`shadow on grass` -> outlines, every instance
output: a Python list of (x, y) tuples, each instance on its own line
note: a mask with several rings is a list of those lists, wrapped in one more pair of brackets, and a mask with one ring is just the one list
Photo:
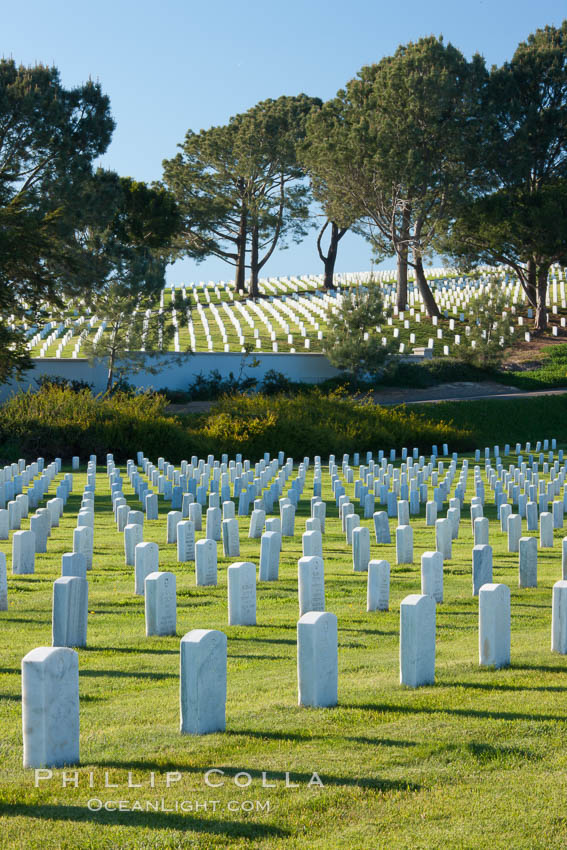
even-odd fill
[(4, 624), (8, 625), (12, 623), (17, 623), (38, 624), (36, 625), (51, 623), (51, 618), (49, 617), (43, 618), (34, 616), (32, 617), (10, 617), (5, 619)]
[(469, 682), (454, 681), (447, 685), (448, 688), (457, 687), (468, 689), (477, 690), (475, 689), (490, 691), (508, 691), (513, 692), (517, 691), (556, 692), (560, 693), (567, 691), (567, 686), (542, 686), (502, 684), (479, 683)]
[(453, 716), (480, 719), (513, 721), (520, 720), (542, 722), (548, 722), (552, 721), (567, 722), (567, 715), (562, 715), (526, 713), (460, 708), (417, 706), (374, 703), (340, 703), (339, 708), (373, 711), (386, 714), (391, 713), (399, 714), (432, 715), (446, 714)]
[(144, 601), (142, 597), (138, 597), (137, 599), (125, 599), (123, 598), (115, 602), (109, 601), (105, 601), (105, 607), (99, 607), (93, 604), (92, 611), (94, 615), (107, 614), (115, 614), (125, 610), (137, 612), (144, 612)]
[(228, 652), (228, 658), (231, 659), (266, 660), (284, 661), (288, 662), (289, 658), (285, 655), (279, 656), (275, 655), (259, 654), (240, 654)]
[(478, 611), (464, 611), (440, 610), (438, 607), (437, 612), (437, 618), (439, 619), (442, 615), (446, 615), (447, 617), (451, 618), (455, 616), (475, 617), (475, 623), (478, 619)]
[(262, 642), (272, 643), (287, 644), (296, 646), (297, 642), (295, 639), (273, 638), (266, 638), (258, 637), (254, 635), (250, 635), (250, 637), (244, 637), (236, 635), (229, 635), (229, 641)]
[[(323, 785), (371, 788), (380, 791), (420, 791), (421, 785), (413, 782), (372, 777), (340, 776), (318, 773)], [(90, 762), (88, 766), (130, 770), (180, 771), (184, 773), (198, 774), (203, 777), (203, 786), (207, 787), (204, 780), (204, 775), (209, 768), (183, 764), (179, 762), (162, 762), (131, 760), (120, 761), (112, 759)], [(215, 775), (215, 781), (220, 782), (222, 778), (226, 786), (232, 778), (242, 772), (248, 773), (252, 778), (262, 782), (264, 772), (268, 781), (277, 781), (281, 783), (285, 781), (286, 771), (265, 771), (243, 766), (222, 767), (225, 776)], [(313, 772), (288, 771), (289, 783), (307, 786), (313, 777)]]
[(95, 670), (81, 669), (80, 673), (80, 677), (99, 678), (111, 677), (126, 678), (146, 678), (158, 680), (179, 679), (179, 675), (171, 673), (161, 673), (149, 671), (130, 671), (108, 670)]
[(153, 829), (192, 831), (201, 833), (222, 834), (228, 837), (239, 838), (258, 839), (270, 837), (282, 837), (290, 834), (288, 830), (269, 824), (248, 822), (244, 823), (236, 821), (197, 817), (191, 813), (182, 814), (159, 812), (107, 812), (103, 810), (97, 812), (91, 811), (85, 806), (64, 806), (11, 803), (0, 803), (0, 817), (29, 817), (41, 820), (65, 821), (124, 826), (135, 826)]
[(138, 655), (151, 654), (170, 654), (179, 656), (179, 648), (175, 649), (157, 649), (138, 647), (102, 646), (90, 645), (81, 649), (81, 653), (90, 652), (110, 652), (118, 654), (127, 653), (133, 653)]
[(386, 636), (395, 636), (399, 635), (399, 630), (369, 629), (360, 628), (352, 629), (340, 627), (339, 630), (341, 632), (353, 632), (356, 634), (364, 634)]
[(452, 751), (457, 751), (461, 750), (469, 754), (480, 763), (498, 762), (502, 760), (519, 759), (522, 761), (529, 761), (540, 760), (541, 756), (528, 749), (519, 747), (509, 746), (495, 746), (482, 742), (469, 742), (461, 746), (459, 745), (449, 745), (446, 749)]
[(512, 663), (508, 669), (516, 670), (520, 671), (525, 670), (531, 670), (540, 672), (559, 673), (567, 673), (567, 658), (564, 666), (558, 665), (544, 665), (530, 664)]
[[(324, 734), (303, 734), (299, 732), (284, 732), (244, 729), (229, 729), (224, 733), (231, 736), (251, 737), (261, 739), (285, 740), (302, 742), (316, 740), (324, 740), (329, 737)], [(346, 741), (350, 741), (363, 744), (369, 744), (374, 746), (378, 746), (407, 748), (417, 746), (417, 742), (392, 739), (387, 739), (378, 737), (354, 736), (343, 735), (339, 733), (337, 736)]]

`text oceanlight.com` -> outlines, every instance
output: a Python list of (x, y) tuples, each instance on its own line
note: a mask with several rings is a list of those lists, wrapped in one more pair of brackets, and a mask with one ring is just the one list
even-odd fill
[(202, 811), (207, 812), (215, 812), (220, 809), (224, 809), (234, 812), (240, 811), (247, 812), (270, 812), (270, 800), (231, 800), (224, 804), (219, 800), (179, 800), (167, 801), (163, 798), (151, 800), (108, 800), (104, 801), (98, 798), (92, 798), (87, 801), (87, 808), (94, 813), (103, 810), (109, 812), (132, 812), (136, 811), (149, 812), (158, 812), (181, 813)]

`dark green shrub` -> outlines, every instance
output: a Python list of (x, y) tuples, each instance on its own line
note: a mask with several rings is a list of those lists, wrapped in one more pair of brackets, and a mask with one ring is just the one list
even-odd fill
[(257, 384), (257, 379), (250, 376), (235, 376), (233, 372), (229, 373), (228, 377), (223, 378), (218, 370), (212, 370), (207, 377), (202, 372), (197, 375), (192, 383), (188, 386), (187, 397), (187, 401), (208, 400), (215, 400), (226, 394), (231, 395), (237, 393), (244, 393), (254, 389)]
[(272, 395), (284, 392), (288, 393), (293, 387), (304, 386), (293, 382), (283, 373), (272, 369), (267, 371), (261, 384), (262, 392), (266, 395)]
[(63, 377), (50, 375), (43, 375), (35, 380), (39, 390), (51, 386), (62, 388), (68, 388), (75, 392), (79, 392), (86, 389), (92, 391), (94, 384), (82, 380), (72, 379), (68, 379)]

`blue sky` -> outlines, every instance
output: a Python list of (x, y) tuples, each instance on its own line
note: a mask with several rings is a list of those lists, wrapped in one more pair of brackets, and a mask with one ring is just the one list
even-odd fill
[[(400, 2), (377, 0), (289, 0), (285, 6), (259, 0), (200, 2), (177, 0), (109, 0), (80, 4), (59, 0), (29, 0), (24, 6), (11, 3), (2, 9), (1, 55), (27, 65), (41, 62), (58, 66), (64, 86), (72, 87), (90, 78), (100, 81), (103, 91), (109, 95), (117, 128), (101, 165), (141, 180), (161, 179), (163, 158), (172, 157), (187, 131), (226, 123), (229, 117), (264, 99), (302, 92), (328, 100), (362, 67), (394, 52), (398, 45), (426, 35), (442, 35), (468, 57), (479, 51), (490, 65), (501, 63), (512, 56), (516, 45), (536, 29), (548, 24), (559, 25), (567, 15), (567, 0), (407, 0)], [(302, 245), (276, 252), (262, 272), (268, 276), (322, 272), (316, 251), (315, 229)], [(186, 259), (168, 268), (170, 282), (232, 278), (232, 268), (213, 258), (198, 265)], [(355, 271), (370, 268), (370, 249), (361, 237), (346, 236), (340, 245), (336, 271)], [(394, 268), (394, 259), (389, 259), (381, 267)]]

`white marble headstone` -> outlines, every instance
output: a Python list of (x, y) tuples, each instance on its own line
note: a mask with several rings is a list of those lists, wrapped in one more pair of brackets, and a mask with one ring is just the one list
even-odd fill
[(53, 587), (52, 628), (52, 646), (85, 647), (87, 640), (88, 590), (88, 581), (84, 578), (76, 576), (65, 576), (55, 580)]
[(240, 554), (239, 531), (238, 521), (236, 517), (230, 517), (222, 521), (223, 556), (228, 557), (238, 557)]
[(23, 767), (28, 768), (59, 767), (79, 763), (79, 677), (77, 652), (69, 648), (39, 647), (29, 652), (22, 660), (22, 713), (23, 735)]
[(256, 625), (256, 566), (249, 562), (239, 562), (229, 566), (227, 571), (228, 587), (228, 625)]
[(12, 572), (14, 575), (19, 574), (30, 574), (34, 573), (35, 565), (35, 535), (33, 531), (29, 530), (23, 530), (14, 532), (12, 539)]
[(86, 579), (86, 574), (87, 566), (85, 556), (81, 553), (64, 553), (62, 556), (62, 563), (61, 576), (77, 576)]
[(0, 551), (0, 611), (8, 610), (8, 599), (7, 576), (6, 557), (4, 553)]
[(196, 629), (182, 637), (180, 648), (180, 732), (187, 734), (203, 734), (224, 731), (226, 722), (227, 650), (227, 638), (224, 633), (216, 630)]
[(552, 631), (551, 650), (563, 654), (567, 654), (567, 580), (559, 580), (553, 585), (552, 598)]
[(183, 520), (181, 511), (170, 511), (167, 515), (167, 529), (166, 540), (167, 544), (177, 544), (177, 526)]
[(436, 551), (423, 552), (421, 559), (421, 593), (432, 597), (438, 603), (443, 603), (443, 557), (441, 553)]
[(405, 525), (396, 527), (396, 554), (397, 564), (413, 564), (413, 528), (409, 525)]
[(473, 596), (477, 596), (481, 586), (485, 584), (492, 583), (493, 573), (492, 547), (487, 544), (473, 546), (472, 555), (472, 578)]
[(388, 561), (384, 560), (370, 560), (368, 566), (367, 593), (367, 611), (383, 610), (387, 611), (389, 607), (390, 575), (390, 565)]
[(279, 573), (279, 559), (281, 547), (281, 536), (279, 532), (275, 531), (267, 531), (261, 536), (259, 579), (261, 581), (277, 581)]
[(417, 687), (433, 683), (435, 674), (435, 642), (436, 620), (436, 604), (432, 596), (413, 594), (406, 597), (402, 602), (400, 608), (400, 683), (412, 687)]
[(522, 588), (533, 587), (537, 587), (537, 571), (538, 561), (537, 538), (533, 537), (521, 537), (519, 540), (519, 586)]
[(152, 573), (158, 571), (159, 552), (158, 545), (154, 542), (146, 541), (138, 544), (135, 548), (135, 585), (134, 594), (144, 596), (144, 583), (147, 576)]
[(338, 627), (336, 615), (330, 612), (319, 612), (311, 611), (301, 616), (297, 625), (298, 705), (318, 707), (334, 707), (338, 701)]
[(483, 666), (493, 666), (497, 668), (508, 666), (510, 662), (511, 630), (511, 615), (510, 590), (507, 585), (501, 584), (488, 583), (481, 586), (479, 590), (479, 664)]
[(152, 572), (145, 578), (145, 610), (146, 636), (159, 636), (174, 635), (176, 631), (176, 576), (170, 572)]
[(311, 611), (325, 611), (324, 571), (324, 566), (323, 559), (317, 556), (307, 556), (299, 559), (298, 564), (298, 588), (300, 616)]
[(211, 539), (206, 538), (198, 541), (195, 546), (196, 585), (202, 586), (217, 585), (217, 543)]
[(321, 531), (307, 531), (302, 534), (302, 550), (303, 556), (307, 556), (316, 555), (322, 558), (322, 538)]
[(85, 557), (88, 570), (92, 569), (93, 561), (93, 549), (94, 545), (93, 530), (90, 526), (83, 526), (73, 530), (73, 551), (82, 553)]
[(127, 524), (124, 529), (124, 540), (125, 564), (129, 566), (135, 566), (135, 549), (137, 545), (143, 541), (143, 526), (137, 523), (133, 523), (131, 524)]
[(177, 562), (184, 563), (195, 560), (195, 529), (192, 520), (181, 520), (177, 525)]

